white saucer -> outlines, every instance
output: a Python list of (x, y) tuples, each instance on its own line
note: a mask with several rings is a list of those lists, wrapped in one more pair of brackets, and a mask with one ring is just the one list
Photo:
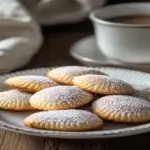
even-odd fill
[(85, 65), (92, 66), (101, 66), (105, 65), (110, 66), (108, 65), (112, 66), (133, 68), (137, 69), (142, 67), (142, 69), (150, 67), (150, 64), (134, 64), (121, 62), (116, 60), (111, 60), (113, 59), (108, 58), (101, 53), (98, 48), (96, 44), (96, 42), (94, 36), (89, 36), (87, 37), (82, 39), (74, 44), (73, 45), (70, 50), (70, 52), (71, 56), (72, 56), (81, 63)]

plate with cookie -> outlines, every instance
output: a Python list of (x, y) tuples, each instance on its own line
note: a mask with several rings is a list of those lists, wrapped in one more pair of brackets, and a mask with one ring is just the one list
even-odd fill
[(44, 137), (64, 138), (71, 139), (107, 138), (120, 137), (132, 135), (149, 132), (150, 128), (150, 74), (142, 72), (124, 69), (108, 67), (103, 67), (99, 68), (79, 66), (59, 66), (61, 67), (49, 68), (43, 68), (28, 70), (7, 74), (0, 77), (0, 129), (19, 133)]

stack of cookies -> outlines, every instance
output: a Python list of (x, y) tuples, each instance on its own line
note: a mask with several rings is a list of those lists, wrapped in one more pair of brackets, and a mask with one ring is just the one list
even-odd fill
[[(135, 91), (133, 87), (127, 83), (119, 79), (113, 78), (106, 74), (102, 72), (98, 69), (89, 67), (71, 66), (66, 66), (64, 67), (59, 67), (51, 70), (47, 72), (46, 76), (37, 76), (33, 75), (19, 76), (8, 78), (5, 83), (11, 90), (0, 92), (0, 108), (2, 109), (20, 111), (39, 110), (39, 112), (34, 113), (24, 119), (24, 124), (29, 127), (34, 128), (53, 130), (68, 131), (80, 131), (100, 129), (105, 124), (103, 120), (107, 120), (117, 122), (135, 123), (146, 122), (150, 121), (150, 102), (144, 98), (136, 97), (141, 94)], [(135, 97), (135, 93), (137, 94)]]

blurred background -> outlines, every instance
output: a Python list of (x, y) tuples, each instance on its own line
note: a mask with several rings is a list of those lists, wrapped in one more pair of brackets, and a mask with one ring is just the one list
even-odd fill
[(1, 39), (0, 44), (0, 74), (7, 73), (13, 71), (33, 68), (46, 67), (56, 66), (61, 65), (82, 65), (75, 58), (70, 55), (69, 51), (73, 44), (78, 41), (94, 33), (93, 26), (91, 22), (88, 18), (89, 13), (94, 9), (102, 7), (106, 5), (110, 5), (118, 3), (135, 2), (148, 2), (150, 1), (136, 0), (63, 0), (12, 0), (0, 0), (0, 35)]

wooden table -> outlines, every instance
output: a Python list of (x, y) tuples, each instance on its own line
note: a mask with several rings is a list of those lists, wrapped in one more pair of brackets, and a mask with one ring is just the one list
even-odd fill
[[(132, 136), (123, 138), (109, 139), (84, 140), (77, 140), (57, 139), (45, 138), (23, 135), (17, 134), (12, 132), (0, 131), (0, 150), (126, 150), (130, 149), (141, 150), (141, 149), (146, 150), (150, 150), (150, 133)], [(68, 51), (72, 43), (84, 37), (93, 33), (92, 26), (88, 21), (86, 21), (80, 24), (70, 26), (70, 25), (59, 27), (44, 27), (43, 32), (45, 39), (45, 41), (40, 51), (26, 67), (19, 69), (20, 70), (33, 68), (53, 66), (62, 65), (79, 65), (79, 63), (69, 55)]]

